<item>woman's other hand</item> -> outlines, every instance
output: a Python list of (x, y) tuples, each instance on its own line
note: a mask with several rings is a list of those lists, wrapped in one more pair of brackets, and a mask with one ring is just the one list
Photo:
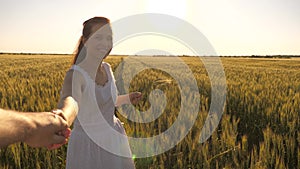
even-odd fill
[(142, 93), (140, 92), (133, 92), (129, 94), (130, 101), (132, 104), (136, 104), (140, 101), (142, 97)]

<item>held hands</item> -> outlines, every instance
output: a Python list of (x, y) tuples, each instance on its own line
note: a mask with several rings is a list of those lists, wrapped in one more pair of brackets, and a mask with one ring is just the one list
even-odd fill
[[(56, 135), (65, 137), (66, 141), (70, 137), (71, 131), (71, 129), (69, 128), (75, 119), (78, 113), (78, 107), (77, 103), (71, 96), (68, 97), (64, 99), (62, 108), (60, 109), (53, 110), (52, 113), (64, 119), (65, 122), (67, 123), (68, 127), (62, 130), (60, 130), (56, 131)], [(48, 146), (48, 149), (54, 149), (58, 148), (67, 142), (63, 142), (61, 143), (55, 143), (51, 145)]]
[(136, 104), (141, 100), (142, 96), (141, 92), (131, 92), (133, 93), (129, 93), (130, 102), (133, 104)]
[(68, 128), (66, 130), (58, 132), (59, 133), (55, 133), (59, 136), (61, 136), (65, 137), (66, 141), (62, 143), (54, 144), (51, 145), (47, 147), (49, 151), (50, 150), (56, 149), (67, 143), (67, 141), (71, 134), (71, 130), (72, 129)]
[(71, 132), (70, 128), (69, 128), (64, 116), (63, 116), (62, 112), (58, 111), (52, 111), (52, 112), (30, 113), (23, 114), (26, 116), (31, 127), (30, 128), (27, 132), (26, 136), (23, 142), (27, 144), (32, 147), (47, 147), (49, 150), (58, 148), (67, 142)]
[[(69, 128), (64, 129), (66, 130), (62, 130), (56, 133), (58, 136), (62, 136), (65, 137), (66, 141), (66, 142), (55, 144), (49, 145), (47, 148), (50, 150), (56, 149), (60, 147), (65, 144), (66, 144), (67, 141), (71, 134), (71, 129)], [(54, 110), (52, 110), (52, 113), (57, 115), (61, 117), (66, 121), (67, 121), (66, 117), (64, 115), (62, 110), (58, 109)]]
[(50, 145), (59, 144), (65, 144), (67, 141), (67, 137), (64, 137), (69, 135), (67, 129), (68, 131), (68, 125), (66, 121), (60, 116), (54, 113), (48, 112), (43, 112), (39, 113), (24, 113), (25, 118), (26, 117), (30, 127), (27, 129), (26, 133), (27, 133), (23, 141), (27, 144), (32, 147), (49, 147)]

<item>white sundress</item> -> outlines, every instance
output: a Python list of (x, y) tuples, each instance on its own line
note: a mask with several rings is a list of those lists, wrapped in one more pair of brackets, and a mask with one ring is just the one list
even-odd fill
[[(117, 90), (114, 77), (111, 69), (108, 63), (102, 62), (108, 76), (108, 82), (103, 86), (98, 86), (83, 69), (75, 65), (70, 68), (81, 73), (85, 79), (86, 85), (81, 94), (80, 104), (78, 102), (79, 110), (76, 120), (75, 119), (68, 145), (66, 167), (68, 169), (130, 169), (135, 168), (134, 163), (131, 157), (131, 152), (124, 128), (119, 119), (114, 116), (115, 104), (117, 94)], [(72, 83), (76, 83), (76, 79), (74, 79)]]

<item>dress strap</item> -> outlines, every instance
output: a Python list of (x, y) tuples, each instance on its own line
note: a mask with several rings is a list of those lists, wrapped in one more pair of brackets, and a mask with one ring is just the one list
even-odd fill
[(69, 69), (72, 70), (74, 70), (80, 72), (84, 78), (87, 84), (89, 77), (86, 71), (79, 66), (75, 65), (71, 65), (73, 66)]

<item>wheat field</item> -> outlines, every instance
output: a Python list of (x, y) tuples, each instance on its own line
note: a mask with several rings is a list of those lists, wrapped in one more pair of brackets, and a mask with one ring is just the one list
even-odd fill
[[(149, 168), (153, 169), (160, 168), (250, 168), (257, 169), (274, 168), (278, 169), (291, 168), (300, 168), (300, 117), (300, 58), (255, 58), (225, 57), (221, 58), (226, 77), (227, 87), (226, 104), (222, 118), (217, 128), (206, 142), (199, 144), (200, 132), (209, 111), (211, 96), (210, 80), (204, 66), (198, 57), (179, 57), (188, 66), (197, 82), (200, 96), (200, 102), (198, 115), (194, 125), (185, 138), (173, 148), (162, 154), (145, 158), (134, 158), (136, 167), (140, 169)], [(72, 55), (17, 55), (1, 54), (0, 59), (0, 80), (1, 84), (0, 93), (0, 108), (22, 111), (49, 111), (56, 107), (59, 97), (64, 75), (71, 65)], [(120, 120), (124, 122), (125, 130), (129, 136), (138, 137), (150, 137), (165, 131), (175, 122), (180, 107), (180, 100), (178, 84), (168, 73), (161, 70), (145, 69), (135, 76), (130, 83), (130, 91), (140, 91), (144, 94), (142, 100), (136, 107), (136, 111), (146, 111), (150, 106), (148, 95), (152, 90), (159, 89), (164, 92), (167, 99), (172, 100), (167, 102), (162, 115), (153, 122), (145, 123), (135, 123), (118, 114)], [(66, 145), (58, 149), (50, 151), (44, 148), (32, 148), (22, 143), (16, 143), (0, 150), (0, 168), (7, 169), (47, 169), (59, 169), (65, 167), (67, 146)], [(125, 56), (110, 56), (105, 61), (111, 64), (114, 71)], [(173, 69), (178, 73), (184, 75), (185, 70), (179, 69)], [(154, 59), (160, 60), (162, 58), (156, 57)]]

